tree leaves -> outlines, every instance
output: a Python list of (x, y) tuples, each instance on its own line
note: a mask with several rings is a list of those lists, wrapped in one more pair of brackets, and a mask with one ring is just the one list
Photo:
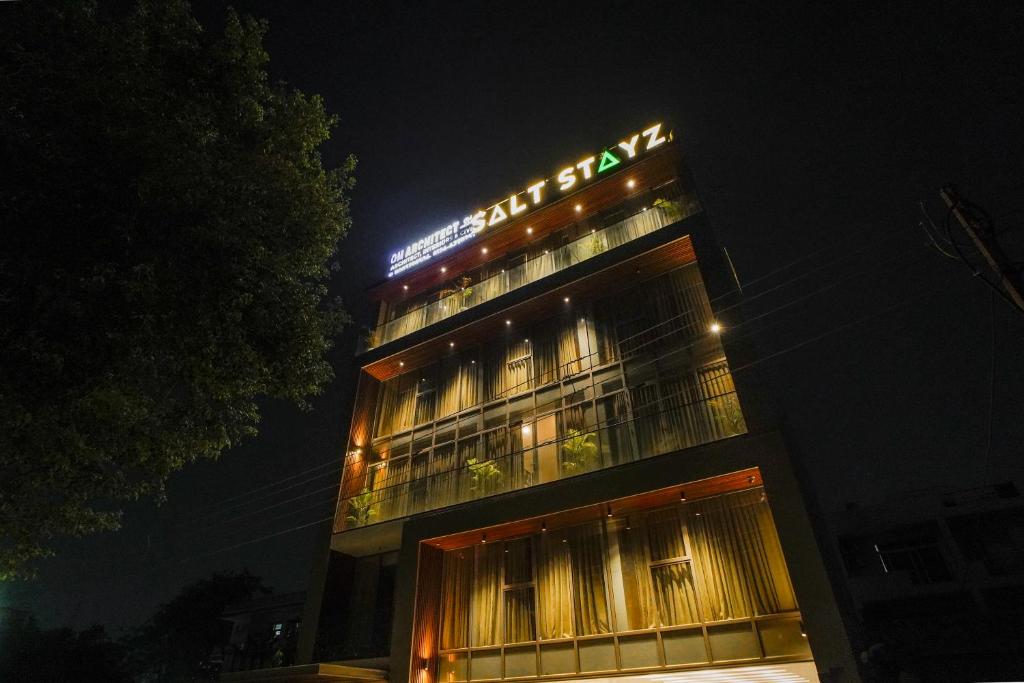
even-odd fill
[(142, 1), (122, 15), (88, 2), (51, 0), (19, 6), (17, 20), (0, 29), (0, 216), (5, 238), (0, 260), (0, 580), (25, 573), (31, 558), (44, 556), (55, 536), (115, 528), (118, 502), (162, 493), (167, 476), (198, 458), (211, 458), (257, 432), (259, 396), (288, 399), (302, 406), (333, 377), (325, 354), (347, 317), (339, 303), (325, 299), (328, 264), (349, 225), (347, 194), (353, 186), (354, 158), (338, 169), (324, 169), (318, 150), (335, 124), (319, 98), (268, 83), (262, 23), (229, 12), (223, 36), (203, 33), (184, 2)]

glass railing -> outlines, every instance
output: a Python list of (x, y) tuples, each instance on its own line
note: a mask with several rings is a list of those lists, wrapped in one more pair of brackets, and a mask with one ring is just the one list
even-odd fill
[(609, 226), (595, 230), (574, 241), (539, 255), (522, 264), (459, 290), (449, 295), (379, 326), (371, 332), (361, 351), (370, 350), (446, 319), (457, 314), (556, 273), (686, 218), (693, 212), (694, 203), (687, 201), (677, 184), (673, 183), (654, 190), (653, 204)]
[[(576, 411), (570, 418), (572, 407), (549, 415), (526, 418), (523, 422), (434, 448), (424, 456), (369, 464), (362, 491), (340, 499), (335, 531), (364, 526), (533, 486), (680, 450), (746, 433), (746, 425), (725, 360), (694, 371), (699, 383), (679, 383), (677, 391), (646, 391), (646, 385), (622, 389), (597, 399), (601, 405), (598, 413)], [(704, 395), (694, 387), (705, 387)]]

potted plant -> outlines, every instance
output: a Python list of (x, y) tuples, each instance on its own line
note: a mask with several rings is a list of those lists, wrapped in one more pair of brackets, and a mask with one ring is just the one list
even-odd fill
[(476, 458), (468, 458), (466, 463), (470, 476), (470, 490), (476, 495), (483, 495), (492, 492), (494, 487), (501, 478), (502, 474), (499, 467), (494, 460), (479, 460)]
[(370, 524), (378, 511), (373, 507), (374, 499), (374, 494), (368, 487), (364, 487), (364, 489), (357, 495), (349, 499), (346, 521), (351, 526), (364, 526)]
[(568, 435), (562, 445), (563, 454), (562, 467), (565, 474), (574, 474), (584, 472), (594, 468), (597, 463), (598, 449), (596, 442), (596, 436), (593, 432), (585, 433), (573, 427), (567, 430)]

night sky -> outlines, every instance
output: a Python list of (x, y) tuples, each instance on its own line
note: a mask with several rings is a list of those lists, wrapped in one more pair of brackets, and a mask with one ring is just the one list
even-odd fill
[[(802, 463), (822, 510), (840, 510), (847, 501), (880, 502), (908, 491), (1024, 479), (1024, 353), (1024, 318), (997, 299), (961, 265), (926, 244), (919, 201), (941, 231), (947, 215), (937, 190), (949, 181), (992, 215), (1008, 250), (1023, 259), (1024, 21), (1012, 3), (883, 3), (881, 8), (813, 3), (781, 9), (778, 4), (672, 3), (291, 3), (234, 1), (238, 10), (268, 19), (272, 75), (307, 92), (320, 93), (341, 123), (323, 155), (328, 166), (339, 165), (349, 151), (359, 156), (351, 233), (342, 245), (334, 287), (360, 325), (373, 317), (360, 292), (383, 277), (392, 250), (523, 186), (524, 182), (658, 119), (672, 125), (714, 228), (753, 297), (752, 308), (760, 363), (748, 368), (776, 399), (778, 414), (800, 447)], [(257, 491), (228, 504), (218, 503), (334, 460), (342, 455), (352, 382), (353, 327), (333, 352), (338, 378), (309, 414), (279, 403), (266, 405), (260, 437), (214, 462), (200, 463), (173, 477), (166, 505), (140, 504), (128, 509), (123, 531), (62, 543), (59, 556), (43, 563), (36, 583), (0, 586), (2, 604), (33, 610), (45, 624), (131, 626), (187, 583), (217, 570), (247, 568), (281, 591), (305, 588), (315, 541), (315, 526), (236, 548), (229, 547), (329, 516), (338, 470), (326, 467), (290, 481), (294, 488)], [(216, 31), (226, 2), (195, 2), (200, 21)]]

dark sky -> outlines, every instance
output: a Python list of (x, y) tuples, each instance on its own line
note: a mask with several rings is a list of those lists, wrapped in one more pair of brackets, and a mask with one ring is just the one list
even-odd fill
[[(824, 510), (835, 510), (849, 500), (881, 501), (902, 491), (1015, 479), (1023, 485), (1024, 318), (993, 297), (966, 269), (925, 244), (919, 200), (941, 229), (946, 214), (936, 193), (948, 181), (989, 211), (1019, 259), (1023, 257), (1024, 25), (1013, 3), (802, 4), (650, 3), (291, 3), (236, 0), (238, 10), (268, 18), (272, 75), (305, 91), (320, 93), (342, 122), (323, 154), (328, 165), (338, 165), (349, 151), (359, 157), (351, 234), (343, 244), (335, 287), (361, 324), (372, 316), (359, 292), (383, 276), (388, 253), (414, 236), (437, 228), (554, 167), (654, 120), (668, 120), (679, 138), (713, 225), (753, 296), (775, 286), (752, 304), (761, 363), (737, 372), (757, 372), (801, 446), (804, 468)], [(290, 490), (269, 489), (244, 496), (234, 510), (217, 503), (341, 457), (354, 339), (349, 333), (335, 351), (338, 380), (307, 415), (285, 405), (267, 405), (259, 440), (174, 476), (166, 505), (140, 504), (129, 509), (123, 531), (66, 543), (31, 585), (0, 586), (0, 603), (32, 609), (47, 623), (131, 625), (188, 582), (217, 570), (248, 568), (281, 591), (304, 588), (314, 545), (313, 527), (226, 551), (222, 549), (330, 515), (331, 490), (291, 500), (337, 482), (330, 467), (296, 478)], [(196, 2), (196, 14), (211, 28), (221, 23), (225, 2)]]

